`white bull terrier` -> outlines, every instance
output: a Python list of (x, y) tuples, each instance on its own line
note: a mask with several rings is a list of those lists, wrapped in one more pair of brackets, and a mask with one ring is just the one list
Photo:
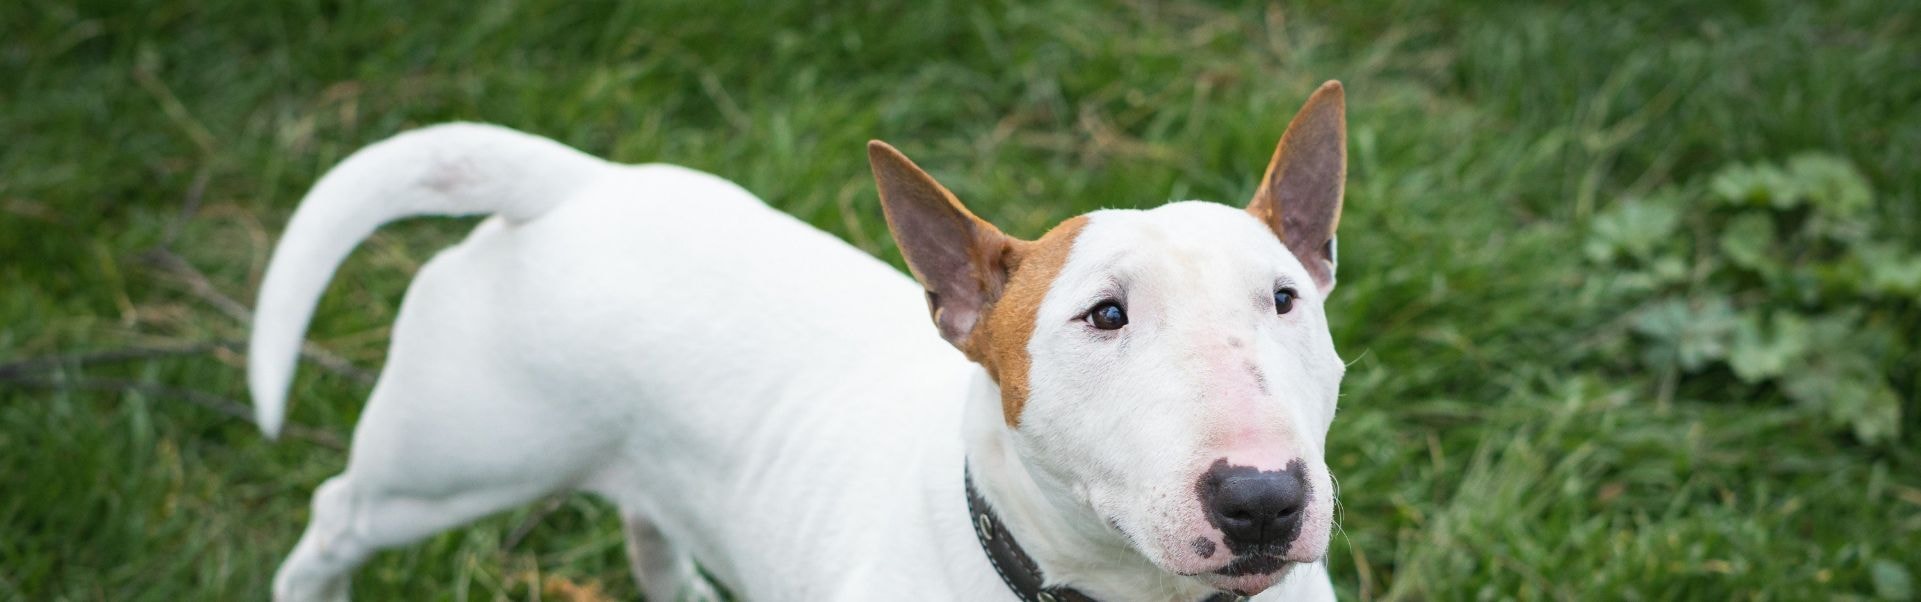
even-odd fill
[(1302, 600), (1334, 597), (1324, 563), (1334, 519), (1334, 488), (1323, 451), (1345, 366), (1333, 347), (1323, 309), (1335, 276), (1334, 236), (1346, 175), (1343, 89), (1326, 82), (1290, 123), (1248, 207), (1188, 201), (1146, 210), (1103, 210), (1068, 219), (1034, 242), (1003, 235), (895, 149), (876, 140), (867, 148), (887, 222), (918, 284), (881, 261), (770, 207), (728, 180), (676, 166), (611, 164), (542, 138), (492, 126), (450, 123), (403, 134), (358, 151), (322, 178), (296, 211), (266, 273), (251, 341), (250, 386), (263, 431), (278, 433), (303, 332), (332, 273), (357, 243), (386, 221), (421, 214), (492, 214), (464, 240), (421, 268), (402, 305), (385, 368), (356, 429), (346, 470), (317, 488), (309, 526), (273, 581), (277, 600), (345, 600), (352, 570), (373, 554), (560, 491), (592, 491), (621, 508), (635, 576), (650, 601), (712, 596), (696, 565), (740, 599), (756, 601), (926, 600), (1121, 601)]

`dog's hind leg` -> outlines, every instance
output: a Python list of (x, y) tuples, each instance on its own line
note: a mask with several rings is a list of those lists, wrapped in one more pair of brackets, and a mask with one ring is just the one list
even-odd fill
[[(357, 427), (346, 471), (323, 484), (315, 493), (309, 527), (274, 579), (275, 598), (282, 601), (345, 600), (350, 571), (378, 550), (405, 545), (496, 512), (525, 504), (555, 492), (571, 490), (598, 458), (606, 443), (578, 434), (583, 431), (554, 403), (515, 403), (517, 399), (537, 398), (512, 388), (511, 381), (443, 373), (413, 364), (416, 356), (402, 354), (393, 356)], [(435, 358), (454, 365), (467, 358), (445, 354)]]
[(392, 490), (383, 486), (370, 486), (359, 482), (351, 471), (328, 480), (316, 492), (308, 528), (275, 577), (274, 598), (281, 601), (346, 601), (352, 570), (378, 550), (404, 545), (493, 513), (534, 500), (547, 492), (545, 487), (500, 488), (460, 491), (438, 496)]
[(283, 563), (274, 581), (274, 598), (280, 602), (343, 601), (349, 599), (350, 571), (362, 561), (370, 550), (348, 541), (350, 527), (346, 519), (351, 515), (350, 482), (343, 474), (330, 479), (317, 488), (312, 501), (312, 518), (294, 551)]
[(658, 528), (653, 521), (639, 512), (624, 509), (623, 518), (630, 563), (634, 577), (648, 602), (676, 602), (680, 600), (703, 602), (723, 600), (718, 593), (699, 571), (693, 558), (673, 544)]
[[(503, 312), (471, 292), (488, 289), (488, 273), (476, 271), (459, 246), (423, 266), (403, 304), (386, 365), (363, 411), (355, 431), (346, 470), (316, 491), (309, 527), (274, 579), (277, 600), (344, 600), (349, 572), (377, 550), (400, 546), (553, 493), (575, 489), (591, 472), (608, 464), (625, 430), (606, 426), (621, 419), (619, 404), (578, 406), (570, 396), (556, 394), (514, 362), (520, 350), (501, 347), (524, 338), (500, 332), (519, 323), (498, 317)], [(493, 324), (480, 330), (473, 324)]]

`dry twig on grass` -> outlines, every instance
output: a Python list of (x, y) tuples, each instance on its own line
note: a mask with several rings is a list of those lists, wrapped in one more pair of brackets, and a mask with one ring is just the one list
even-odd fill
[[(253, 423), (252, 410), (246, 405), (228, 398), (196, 390), (115, 378), (92, 378), (64, 379), (37, 374), (0, 373), (0, 383), (22, 387), (101, 391), (132, 391), (156, 397), (179, 399), (229, 417)], [(288, 437), (303, 440), (336, 450), (345, 450), (346, 446), (340, 437), (331, 432), (298, 424), (286, 424), (282, 431)]]
[[(155, 248), (142, 257), (156, 268), (170, 275), (186, 287), (188, 291), (232, 319), (244, 325), (252, 323), (252, 312), (244, 305), (218, 290), (205, 275), (178, 255), (165, 248)], [(361, 384), (370, 386), (377, 380), (374, 374), (355, 365), (345, 358), (311, 343), (304, 343), (301, 355), (330, 372), (347, 377)]]

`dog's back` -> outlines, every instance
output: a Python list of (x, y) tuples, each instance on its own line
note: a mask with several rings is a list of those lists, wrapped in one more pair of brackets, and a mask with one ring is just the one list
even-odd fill
[[(304, 571), (438, 530), (564, 488), (585, 488), (615, 498), (636, 526), (657, 528), (663, 540), (710, 547), (667, 551), (677, 557), (696, 557), (729, 582), (745, 588), (823, 582), (819, 575), (733, 574), (732, 565), (811, 567), (778, 559), (820, 552), (824, 541), (842, 550), (863, 549), (859, 538), (881, 539), (893, 509), (860, 500), (873, 487), (918, 486), (928, 453), (959, 463), (958, 404), (934, 398), (956, 395), (964, 357), (931, 335), (915, 283), (889, 266), (764, 204), (736, 185), (711, 175), (667, 165), (620, 166), (538, 149), (549, 141), (443, 125), (363, 150), (422, 162), (413, 166), (350, 159), (328, 180), (353, 181), (356, 192), (422, 191), (435, 202), (408, 204), (327, 192), (324, 181), (293, 222), (265, 282), (254, 349), (256, 401), (270, 433), (278, 421), (274, 362), (290, 358), (313, 303), (327, 275), (355, 241), (380, 223), (411, 214), (513, 212), (488, 219), (465, 241), (441, 253), (420, 270), (403, 303), (387, 364), (360, 421), (348, 470), (318, 491), (312, 533), (327, 534), (305, 558), (298, 549), (275, 586), (287, 598), (331, 587), (322, 571)], [(831, 532), (841, 523), (820, 518), (855, 509), (874, 534)], [(531, 156), (548, 164), (490, 171), (497, 158)], [(555, 190), (560, 197), (531, 202), (520, 191)], [(805, 483), (833, 482), (833, 496)]]

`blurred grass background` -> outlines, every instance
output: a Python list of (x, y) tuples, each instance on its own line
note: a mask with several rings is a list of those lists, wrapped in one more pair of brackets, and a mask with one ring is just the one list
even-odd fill
[[(1921, 227), (1921, 11), (1905, 2), (1516, 3), (1392, 0), (1346, 3), (879, 2), (830, 10), (796, 4), (166, 0), (12, 1), (0, 7), (0, 600), (264, 599), (272, 570), (300, 533), (311, 489), (336, 470), (411, 272), (472, 222), (429, 219), (384, 229), (344, 267), (317, 317), (292, 408), (293, 438), (270, 445), (243, 419), (242, 320), (274, 239), (305, 188), (350, 151), (410, 127), (453, 119), (499, 122), (625, 162), (676, 162), (730, 177), (777, 206), (899, 264), (879, 215), (861, 146), (869, 137), (892, 140), (1010, 234), (1030, 236), (1077, 212), (1190, 198), (1243, 202), (1291, 113), (1322, 79), (1348, 85), (1351, 165), (1339, 287), (1329, 312), (1338, 346), (1353, 363), (1328, 449), (1344, 505), (1329, 564), (1344, 598), (1911, 599), (1921, 555), (1921, 385), (1916, 302), (1901, 276)], [(362, 599), (634, 599), (612, 508), (582, 496), (520, 510), (373, 559), (354, 583)], [(1784, 161), (1811, 150), (1869, 193), (1867, 204), (1829, 215), (1829, 201)], [(1766, 214), (1773, 229), (1742, 226), (1795, 277), (1770, 277), (1714, 238), (1732, 211)], [(1778, 312), (1830, 321), (1839, 334), (1754, 360), (1793, 341)], [(1854, 237), (1844, 247), (1820, 233), (1839, 220)], [(1793, 378), (1810, 369), (1834, 372), (1808, 389)]]

